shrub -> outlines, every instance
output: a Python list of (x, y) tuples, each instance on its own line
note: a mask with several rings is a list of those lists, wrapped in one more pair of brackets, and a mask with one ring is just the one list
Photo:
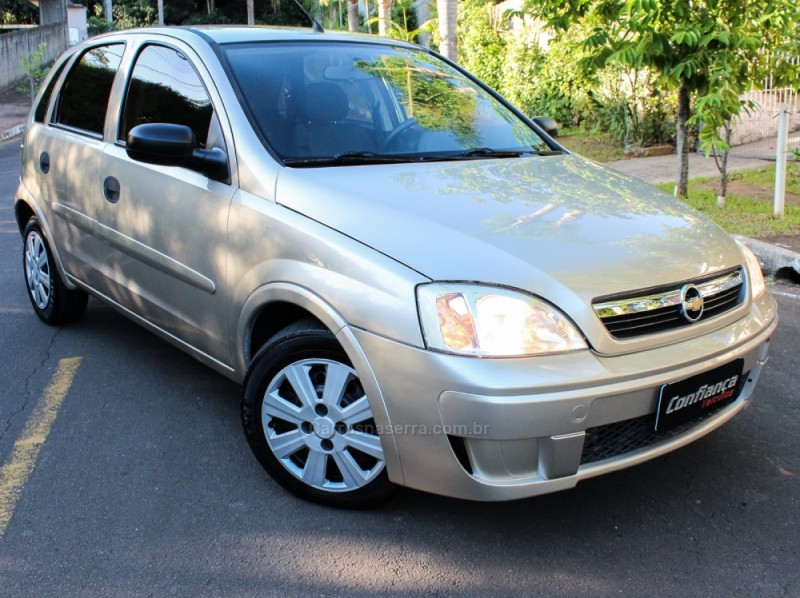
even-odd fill
[(38, 90), (49, 71), (49, 67), (45, 66), (44, 61), (47, 45), (43, 41), (36, 49), (24, 56), (20, 57), (18, 64), (21, 72), (24, 73), (24, 79), (17, 89), (22, 93), (29, 94), (32, 102)]

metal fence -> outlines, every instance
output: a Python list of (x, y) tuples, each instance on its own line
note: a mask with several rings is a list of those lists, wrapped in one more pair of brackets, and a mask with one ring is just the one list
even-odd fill
[(751, 100), (756, 104), (756, 108), (751, 110), (749, 114), (743, 113), (734, 124), (731, 155), (735, 156), (774, 159), (776, 155), (776, 146), (780, 106), (785, 103), (789, 108), (789, 133), (788, 142), (790, 149), (789, 158), (797, 160), (800, 153), (800, 94), (789, 88), (746, 93), (745, 99)]
[[(775, 88), (773, 77), (768, 77), (762, 83), (762, 91), (752, 91), (744, 96), (744, 100), (751, 102), (756, 106), (747, 112), (743, 112), (734, 124), (731, 155), (744, 157), (767, 158), (775, 159), (778, 125), (778, 117), (782, 103), (789, 107), (789, 139), (790, 159), (798, 159), (800, 155), (800, 95), (796, 89), (788, 88)], [(790, 60), (796, 66), (800, 66), (800, 56)]]

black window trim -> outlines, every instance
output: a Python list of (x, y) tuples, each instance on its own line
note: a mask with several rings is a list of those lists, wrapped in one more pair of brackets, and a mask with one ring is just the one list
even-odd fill
[(92, 50), (102, 47), (117, 45), (121, 45), (123, 49), (120, 60), (120, 64), (115, 73), (114, 78), (116, 79), (123, 68), (124, 64), (125, 53), (127, 49), (127, 41), (119, 39), (111, 41), (105, 40), (86, 46), (79, 52), (75, 52), (68, 66), (62, 74), (64, 78), (58, 87), (58, 93), (54, 100), (49, 114), (48, 123), (52, 127), (100, 141), (104, 140), (105, 128), (109, 113), (109, 106), (114, 84), (113, 82), (106, 108), (104, 120), (103, 132), (99, 133), (65, 124), (54, 120), (54, 117), (59, 114), (62, 97), (63, 88), (73, 70), (83, 57), (85, 55)]

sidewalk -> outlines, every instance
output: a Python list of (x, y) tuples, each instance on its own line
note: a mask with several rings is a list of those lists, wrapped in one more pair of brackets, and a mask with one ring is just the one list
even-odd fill
[[(614, 169), (652, 184), (676, 181), (678, 169), (678, 156), (674, 155), (627, 159), (606, 163), (605, 165)], [(719, 173), (713, 157), (706, 158), (703, 154), (691, 152), (689, 156), (689, 177), (719, 177)], [(750, 158), (729, 157), (728, 166), (729, 172), (747, 169), (759, 168), (771, 164), (769, 160)]]
[(21, 134), (24, 128), (24, 123), (30, 108), (30, 97), (11, 88), (0, 93), (0, 143), (15, 136)]

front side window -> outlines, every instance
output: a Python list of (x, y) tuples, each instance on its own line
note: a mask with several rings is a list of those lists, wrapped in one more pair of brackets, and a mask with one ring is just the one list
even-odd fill
[(102, 136), (108, 102), (116, 73), (119, 67), (124, 50), (124, 43), (94, 47), (85, 52), (69, 73), (60, 94), (56, 121), (60, 124)]
[(409, 159), (471, 159), (493, 154), (517, 155), (550, 153), (554, 149), (506, 105), (461, 72), (421, 49), (370, 44), (286, 42), (280, 43), (231, 44), (223, 47), (225, 56), (255, 124), (269, 145), (289, 166), (340, 157), (353, 158), (355, 154)]
[(205, 148), (208, 139), (213, 113), (211, 102), (204, 86), (197, 73), (187, 59), (179, 52), (171, 48), (153, 45), (147, 47), (140, 53), (132, 73), (125, 103), (123, 120), (120, 135), (121, 140), (125, 141), (130, 130), (137, 125), (149, 123), (164, 123), (185, 125), (193, 130), (198, 147)]

